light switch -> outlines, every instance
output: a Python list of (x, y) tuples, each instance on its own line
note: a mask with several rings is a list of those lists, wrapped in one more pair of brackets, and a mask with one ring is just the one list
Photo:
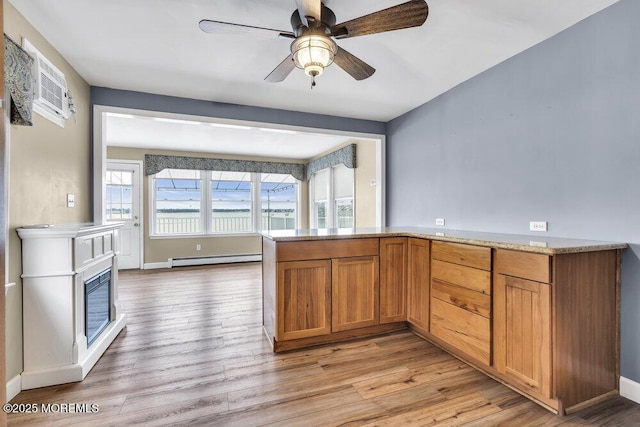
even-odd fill
[(73, 194), (67, 194), (67, 206), (68, 208), (72, 208), (75, 207), (75, 195)]

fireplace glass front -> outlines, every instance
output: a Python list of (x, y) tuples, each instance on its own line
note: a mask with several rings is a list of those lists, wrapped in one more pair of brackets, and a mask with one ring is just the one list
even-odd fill
[(85, 282), (85, 331), (87, 339), (87, 346), (90, 346), (111, 321), (110, 317), (111, 293), (111, 269), (102, 272)]

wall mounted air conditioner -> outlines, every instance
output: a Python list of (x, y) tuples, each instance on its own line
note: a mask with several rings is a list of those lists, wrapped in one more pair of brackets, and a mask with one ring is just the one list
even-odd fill
[(56, 67), (24, 37), (22, 43), (24, 49), (34, 57), (34, 67), (33, 71), (34, 79), (34, 111), (35, 111), (59, 124), (63, 125), (64, 123), (61, 119), (69, 119), (74, 112), (75, 112), (71, 101), (64, 74)]

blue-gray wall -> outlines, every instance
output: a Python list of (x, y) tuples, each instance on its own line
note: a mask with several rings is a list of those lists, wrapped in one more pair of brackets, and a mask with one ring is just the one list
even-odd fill
[(386, 124), (382, 122), (290, 111), (240, 105), (175, 97), (100, 87), (91, 87), (91, 106), (99, 105), (191, 115), (277, 124), (363, 133), (378, 134), (384, 134), (386, 130)]
[(546, 41), (502, 63), (420, 107), (388, 123), (387, 146), (387, 221), (389, 225), (435, 225), (435, 218), (446, 218), (446, 228), (529, 234), (528, 225), (531, 220), (549, 220), (548, 235), (629, 242), (632, 247), (623, 253), (622, 284), (621, 375), (640, 383), (640, 24), (640, 0), (622, 0), (616, 4)]

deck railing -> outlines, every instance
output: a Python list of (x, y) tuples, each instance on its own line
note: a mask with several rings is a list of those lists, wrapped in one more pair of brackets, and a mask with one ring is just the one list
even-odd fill
[[(196, 217), (156, 217), (155, 234), (194, 234), (202, 232), (200, 218)], [(252, 222), (251, 217), (245, 216), (212, 217), (212, 232), (233, 233), (252, 232)], [(296, 225), (295, 216), (271, 216), (263, 215), (261, 219), (261, 230), (280, 230), (295, 229)], [(353, 217), (341, 216), (338, 220), (340, 228), (347, 228), (352, 227), (353, 221)]]

